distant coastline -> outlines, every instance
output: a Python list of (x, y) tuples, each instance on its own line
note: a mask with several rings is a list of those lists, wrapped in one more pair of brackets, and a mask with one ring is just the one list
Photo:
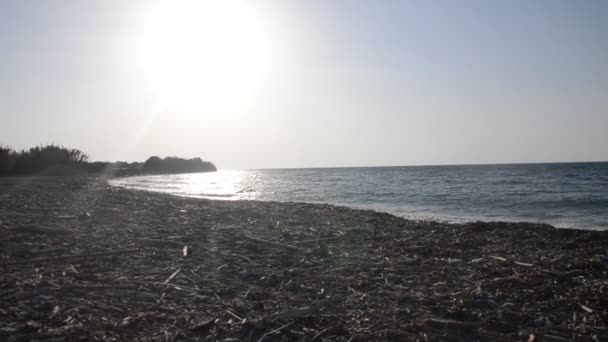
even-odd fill
[(0, 146), (0, 176), (27, 176), (40, 175), (63, 176), (90, 175), (123, 176), (209, 172), (217, 171), (216, 167), (212, 162), (203, 160), (199, 157), (188, 159), (173, 156), (162, 158), (155, 156), (150, 157), (144, 162), (88, 162), (89, 155), (79, 149), (69, 148), (59, 145), (52, 144), (43, 146), (38, 146), (18, 151), (6, 146)]

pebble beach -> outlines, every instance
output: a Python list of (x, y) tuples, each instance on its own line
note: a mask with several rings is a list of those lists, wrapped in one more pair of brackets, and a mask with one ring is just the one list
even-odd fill
[(544, 224), (493, 222), (473, 222), (461, 224), (408, 220), (385, 213), (319, 204), (243, 201), (215, 201), (110, 187), (106, 179), (89, 177), (2, 177), (0, 187), (0, 339), (8, 341), (65, 341), (188, 340), (211, 341), (417, 341), (596, 341), (608, 339), (608, 232), (557, 228)]

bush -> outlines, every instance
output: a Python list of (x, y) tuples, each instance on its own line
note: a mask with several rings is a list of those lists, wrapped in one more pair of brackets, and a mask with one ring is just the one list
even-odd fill
[(84, 170), (89, 155), (77, 149), (71, 149), (58, 145), (50, 144), (52, 145), (38, 146), (17, 152), (7, 147), (0, 147), (0, 175), (29, 175), (48, 172), (71, 173)]
[(17, 156), (15, 151), (9, 147), (5, 146), (0, 146), (0, 175), (7, 175), (12, 173), (16, 164)]
[(88, 162), (89, 156), (80, 150), (68, 148), (60, 145), (51, 144), (44, 146), (38, 146), (18, 152), (9, 147), (0, 145), (0, 176), (15, 175), (68, 175), (91, 174), (103, 174), (125, 176), (146, 173), (180, 173), (217, 171), (212, 163), (204, 161), (200, 158), (184, 159), (176, 157), (169, 157), (162, 159), (155, 156), (148, 159), (145, 163), (107, 162)]

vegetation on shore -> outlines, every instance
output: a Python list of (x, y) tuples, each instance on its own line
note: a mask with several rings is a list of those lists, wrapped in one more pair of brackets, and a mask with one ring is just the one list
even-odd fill
[(42, 145), (18, 151), (6, 146), (0, 146), (0, 176), (49, 175), (109, 174), (119, 176), (146, 174), (204, 172), (216, 171), (214, 164), (199, 158), (186, 159), (175, 157), (160, 158), (156, 156), (151, 157), (143, 163), (139, 162), (89, 162), (89, 155), (81, 150), (53, 144)]
[(153, 173), (174, 173), (197, 172), (203, 172), (216, 171), (215, 166), (210, 162), (203, 161), (201, 158), (184, 159), (176, 157), (171, 157), (161, 158), (154, 156), (148, 159), (143, 165), (144, 170)]

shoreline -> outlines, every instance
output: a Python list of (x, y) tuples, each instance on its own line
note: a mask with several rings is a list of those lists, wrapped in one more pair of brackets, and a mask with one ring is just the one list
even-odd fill
[(29, 183), (11, 191), (14, 180), (0, 179), (1, 270), (0, 293), (6, 308), (0, 315), (0, 337), (8, 340), (54, 338), (75, 340), (84, 335), (106, 340), (162, 338), (271, 340), (309, 338), (346, 341), (357, 340), (457, 339), (471, 336), (479, 340), (545, 338), (588, 340), (608, 338), (608, 298), (601, 293), (608, 287), (608, 232), (557, 228), (544, 224), (497, 222), (444, 223), (433, 221), (412, 221), (386, 213), (339, 206), (294, 202), (218, 201), (112, 187), (101, 178), (28, 178)]
[[(162, 194), (184, 198), (214, 201), (224, 201), (233, 202), (246, 201), (276, 203), (327, 205), (338, 207), (343, 207), (355, 210), (372, 211), (378, 213), (385, 213), (401, 219), (412, 221), (429, 221), (449, 225), (454, 224), (458, 225), (469, 224), (477, 222), (492, 223), (509, 223), (518, 224), (547, 225), (557, 229), (564, 229), (601, 232), (608, 231), (608, 228), (600, 226), (587, 226), (585, 227), (572, 223), (557, 224), (544, 221), (527, 221), (523, 218), (495, 217), (495, 219), (489, 216), (450, 216), (438, 214), (433, 216), (433, 214), (416, 216), (410, 216), (394, 211), (362, 205), (350, 205), (346, 203), (330, 203), (322, 202), (263, 200), (256, 199), (228, 198), (233, 195), (192, 195), (173, 193), (166, 191), (144, 189), (126, 185), (113, 185), (109, 183), (110, 186), (127, 190)], [(141, 175), (134, 176), (118, 177), (119, 178), (140, 177)], [(108, 179), (109, 182), (116, 178)]]

